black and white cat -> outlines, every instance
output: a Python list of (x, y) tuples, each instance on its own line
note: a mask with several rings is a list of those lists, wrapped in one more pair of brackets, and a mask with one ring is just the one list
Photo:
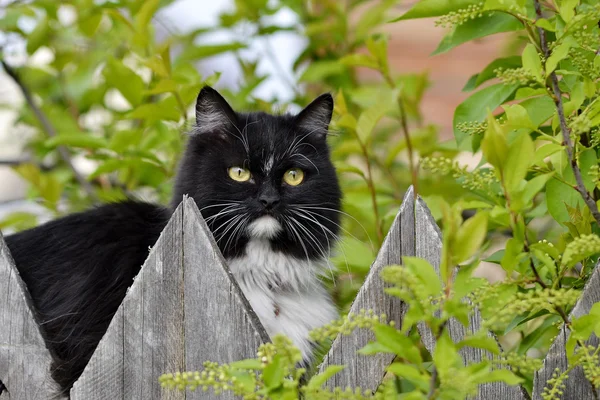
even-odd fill
[(196, 125), (192, 131), (180, 165), (170, 208), (134, 201), (111, 204), (59, 219), (30, 230), (6, 237), (6, 241), (33, 299), (46, 342), (54, 358), (53, 376), (64, 391), (69, 389), (82, 372), (137, 273), (183, 195), (187, 194), (195, 200), (238, 282), (269, 334), (285, 333), (301, 350), (306, 361), (311, 357), (311, 347), (307, 332), (333, 320), (337, 314), (335, 307), (319, 278), (327, 266), (327, 257), (338, 233), (341, 193), (326, 141), (328, 127), (333, 109), (333, 98), (327, 94), (320, 96), (296, 116), (286, 115), (276, 116), (264, 113), (236, 113), (214, 89), (205, 86), (198, 96), (196, 108)]

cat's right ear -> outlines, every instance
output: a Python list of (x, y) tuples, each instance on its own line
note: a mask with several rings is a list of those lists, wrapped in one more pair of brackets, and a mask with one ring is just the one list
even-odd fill
[(193, 134), (220, 133), (232, 127), (237, 119), (236, 114), (224, 98), (215, 90), (212, 87), (204, 86), (199, 93), (196, 103), (196, 125), (193, 130)]

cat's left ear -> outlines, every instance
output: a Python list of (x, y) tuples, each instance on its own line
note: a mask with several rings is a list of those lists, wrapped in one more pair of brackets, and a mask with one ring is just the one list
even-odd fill
[(319, 96), (300, 112), (296, 117), (296, 125), (301, 128), (309, 132), (317, 138), (325, 138), (327, 134), (329, 124), (333, 113), (334, 103), (331, 94), (327, 93)]
[(215, 90), (208, 86), (204, 86), (201, 90), (197, 98), (196, 107), (196, 126), (193, 132), (197, 134), (212, 133), (216, 133), (221, 134), (233, 125), (237, 119), (236, 114), (224, 98)]

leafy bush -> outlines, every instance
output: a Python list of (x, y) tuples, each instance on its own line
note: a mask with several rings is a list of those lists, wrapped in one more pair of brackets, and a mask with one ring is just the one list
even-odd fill
[[(408, 257), (402, 266), (389, 266), (382, 275), (391, 286), (387, 293), (408, 303), (409, 310), (401, 330), (389, 324), (384, 316), (365, 314), (346, 317), (314, 333), (315, 339), (324, 340), (358, 327), (371, 329), (377, 339), (362, 352), (397, 354), (396, 360), (388, 369), (394, 378), (386, 381), (374, 396), (384, 398), (403, 392), (403, 398), (465, 398), (484, 382), (499, 381), (522, 385), (531, 393), (533, 374), (541, 360), (527, 356), (543, 356), (563, 323), (569, 327), (569, 369), (548, 382), (543, 398), (560, 398), (562, 380), (578, 364), (594, 389), (600, 386), (599, 350), (583, 345), (593, 332), (600, 335), (597, 304), (590, 315), (572, 320), (568, 314), (595, 267), (600, 249), (598, 200), (600, 196), (598, 153), (600, 142), (600, 5), (594, 0), (500, 0), (470, 1), (421, 0), (392, 23), (417, 18), (438, 17), (437, 24), (449, 30), (435, 52), (444, 52), (471, 40), (503, 32), (512, 32), (514, 53), (503, 54), (467, 82), (464, 89), (474, 93), (455, 109), (454, 140), (440, 144), (435, 126), (423, 126), (419, 103), (428, 83), (426, 75), (398, 75), (389, 68), (387, 39), (381, 28), (390, 21), (396, 1), (322, 1), (309, 4), (298, 0), (236, 2), (235, 10), (222, 16), (219, 28), (251, 27), (249, 36), (223, 45), (197, 45), (209, 28), (155, 42), (149, 21), (168, 1), (123, 1), (99, 4), (83, 1), (56, 3), (41, 0), (11, 5), (0, 20), (2, 29), (26, 38), (30, 56), (43, 46), (52, 50), (53, 60), (46, 66), (7, 67), (33, 98), (19, 110), (19, 121), (37, 132), (29, 144), (33, 162), (15, 168), (31, 185), (31, 194), (56, 214), (87, 206), (94, 201), (120, 198), (130, 191), (163, 201), (169, 197), (170, 183), (195, 94), (204, 82), (216, 83), (219, 76), (201, 77), (191, 63), (224, 52), (236, 52), (254, 38), (288, 30), (302, 32), (308, 43), (295, 65), (298, 82), (289, 82), (297, 96), (290, 102), (302, 106), (319, 91), (334, 91), (336, 104), (331, 145), (345, 195), (346, 218), (340, 256), (334, 257), (336, 285), (331, 288), (339, 305), (346, 311), (401, 202), (401, 195), (410, 183), (424, 196), (443, 229), (441, 280), (426, 261)], [(333, 368), (301, 385), (296, 352), (283, 337), (260, 349), (259, 358), (223, 366), (207, 364), (205, 372), (163, 376), (164, 386), (231, 390), (248, 398), (297, 398), (300, 392), (307, 398), (357, 398), (373, 396), (365, 393), (328, 393), (319, 386), (339, 369)], [(245, 77), (237, 90), (226, 95), (237, 108), (272, 110), (280, 105), (277, 99), (257, 99), (252, 92), (266, 78), (256, 74), (256, 60), (237, 58)], [(446, 326), (451, 316), (466, 324), (476, 305), (485, 320), (482, 330), (453, 344)], [(501, 357), (464, 367), (458, 352), (464, 345), (500, 354), (499, 346), (486, 332), (496, 333), (505, 350)], [(472, 274), (482, 260), (496, 264), (507, 274), (505, 280), (492, 284)], [(264, 21), (284, 7), (299, 17), (300, 26), (273, 26)], [(427, 354), (415, 326), (426, 323), (438, 341), (434, 354)], [(84, 178), (73, 169), (73, 157), (94, 161), (94, 173)], [(454, 159), (460, 151), (482, 155), (480, 164), (471, 170)], [(381, 79), (370, 83), (357, 79), (359, 68), (375, 69)], [(60, 20), (59, 7), (70, 7), (77, 17), (69, 23)], [(117, 90), (126, 101), (126, 106), (111, 104), (105, 94)], [(37, 27), (25, 33), (18, 21), (34, 17)], [(95, 111), (106, 115), (102, 123), (88, 124), (86, 117)], [(502, 249), (490, 255), (490, 246), (499, 245)]]

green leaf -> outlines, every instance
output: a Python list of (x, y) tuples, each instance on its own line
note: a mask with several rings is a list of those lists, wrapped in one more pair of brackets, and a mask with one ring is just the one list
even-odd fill
[(48, 38), (48, 34), (50, 29), (48, 24), (48, 20), (46, 16), (43, 16), (40, 20), (36, 26), (27, 37), (27, 43), (26, 47), (27, 53), (31, 55), (40, 47), (45, 43)]
[(466, 42), (494, 34), (504, 32), (517, 31), (523, 28), (522, 24), (517, 19), (510, 15), (500, 12), (488, 12), (480, 17), (468, 20), (454, 28), (452, 32), (445, 36), (432, 54), (435, 55), (444, 53)]
[(549, 173), (537, 176), (527, 182), (525, 186), (521, 195), (521, 199), (526, 206), (531, 200), (532, 201), (536, 194), (538, 194), (545, 186), (547, 182), (554, 174), (554, 172)]
[(543, 82), (544, 79), (542, 73), (542, 65), (540, 57), (534, 45), (530, 43), (523, 49), (522, 58), (522, 64), (524, 68), (532, 73), (536, 78), (538, 82)]
[(461, 225), (453, 241), (451, 250), (455, 263), (459, 264), (467, 260), (473, 256), (477, 250), (479, 250), (485, 239), (487, 232), (487, 226), (488, 216), (486, 212), (478, 212), (475, 216), (469, 219)]
[(341, 162), (336, 162), (335, 164), (335, 168), (338, 173), (352, 173), (357, 175), (366, 180), (366, 177), (363, 171), (359, 168), (355, 166)]
[(321, 81), (326, 78), (333, 75), (338, 75), (344, 72), (347, 67), (342, 63), (338, 61), (317, 61), (310, 64), (304, 72), (299, 79), (299, 81), (304, 82), (317, 82)]
[(376, 325), (373, 329), (378, 343), (388, 349), (393, 353), (415, 364), (420, 364), (422, 360), (419, 350), (409, 338), (395, 328), (388, 325)]
[(491, 113), (488, 116), (488, 126), (481, 144), (482, 151), (487, 161), (496, 168), (499, 172), (504, 171), (508, 149), (507, 141), (503, 129)]
[(263, 370), (263, 374), (262, 375), (266, 388), (271, 390), (280, 387), (283, 383), (284, 377), (283, 360), (281, 355), (277, 354), (273, 358), (272, 362), (267, 365)]
[(537, 165), (543, 165), (545, 158), (560, 151), (564, 150), (563, 146), (553, 143), (549, 143), (537, 148), (533, 162), (533, 163)]
[(170, 79), (166, 79), (158, 82), (152, 89), (144, 91), (144, 94), (148, 95), (149, 94), (160, 94), (170, 92), (176, 92), (177, 90), (177, 83), (174, 81)]
[(424, 391), (428, 390), (429, 384), (429, 377), (418, 370), (418, 368), (412, 365), (404, 364), (396, 362), (387, 367), (387, 371), (392, 373), (398, 377), (403, 378), (408, 380), (414, 384), (420, 389)]
[(246, 48), (245, 44), (237, 42), (232, 43), (211, 45), (194, 46), (187, 48), (181, 55), (178, 60), (178, 62), (187, 62), (200, 59), (204, 59), (210, 57), (224, 53), (241, 49)]
[(466, 346), (483, 349), (489, 351), (490, 353), (498, 355), (500, 352), (499, 346), (497, 340), (493, 337), (488, 336), (484, 333), (483, 335), (467, 336), (456, 345), (459, 350)]
[(508, 153), (503, 171), (503, 181), (506, 189), (509, 194), (518, 189), (522, 181), (525, 177), (533, 159), (534, 153), (534, 149), (533, 142), (528, 133), (523, 133), (516, 138), (510, 145), (508, 148)]
[(495, 382), (498, 381), (504, 382), (509, 385), (517, 385), (521, 383), (524, 379), (519, 377), (513, 372), (509, 370), (503, 369), (497, 369), (491, 371), (483, 376), (479, 381), (479, 383)]
[(150, 122), (164, 120), (179, 121), (181, 115), (176, 101), (173, 96), (169, 96), (157, 103), (149, 103), (141, 105), (126, 115), (127, 118), (134, 119), (143, 119)]
[(578, 160), (580, 169), (582, 173), (582, 178), (586, 189), (591, 192), (595, 189), (595, 182), (592, 176), (587, 172), (591, 170), (592, 167), (598, 165), (598, 161), (595, 149), (586, 149), (579, 154)]
[(507, 120), (506, 123), (507, 127), (514, 129), (525, 128), (531, 131), (536, 130), (537, 126), (532, 122), (525, 108), (519, 104), (514, 104), (501, 107), (505, 110), (505, 115)]
[(321, 387), (326, 381), (339, 372), (347, 367), (343, 365), (329, 365), (324, 371), (318, 374), (313, 376), (309, 381), (307, 386), (315, 388)]
[(410, 10), (401, 16), (391, 21), (392, 22), (403, 20), (434, 17), (441, 16), (449, 13), (455, 11), (466, 8), (473, 3), (472, 0), (421, 0), (414, 5)]
[(55, 147), (61, 145), (72, 147), (86, 148), (91, 149), (108, 148), (108, 143), (105, 138), (96, 136), (89, 134), (75, 133), (77, 134), (61, 134), (49, 139), (44, 142), (45, 146), (51, 147)]
[(538, 127), (543, 123), (550, 119), (554, 114), (556, 110), (553, 100), (547, 95), (530, 98), (522, 101), (520, 104), (521, 107), (525, 108), (530, 119), (534, 126)]
[(345, 56), (338, 61), (347, 66), (359, 66), (371, 68), (376, 70), (380, 68), (378, 63), (376, 59), (372, 56), (367, 54), (351, 54)]
[[(468, 98), (457, 107), (454, 114), (453, 124), (454, 134), (458, 145), (462, 148), (462, 143), (471, 143), (471, 139), (469, 135), (458, 129), (457, 125), (464, 122), (480, 122), (484, 120), (489, 110), (492, 111), (509, 99), (514, 94), (519, 85), (511, 85), (497, 84), (485, 88), (475, 93)], [(477, 150), (477, 146), (473, 145), (473, 150)]]
[(545, 66), (546, 76), (548, 76), (555, 70), (558, 65), (558, 63), (567, 57), (569, 53), (569, 50), (577, 43), (569, 36), (568, 40), (563, 39), (560, 44), (553, 49), (551, 54), (548, 58)]
[(362, 143), (366, 143), (371, 140), (371, 136), (375, 127), (379, 121), (393, 106), (393, 100), (383, 96), (377, 103), (361, 113), (357, 121), (356, 132)]
[(559, 3), (559, 10), (561, 18), (567, 23), (571, 21), (575, 15), (575, 7), (579, 4), (580, 0), (561, 0)]
[(404, 267), (410, 270), (421, 282), (427, 291), (426, 296), (438, 296), (442, 289), (440, 278), (431, 264), (427, 260), (420, 258), (406, 256), (402, 258)]
[(105, 68), (102, 71), (108, 85), (117, 89), (133, 107), (140, 105), (143, 99), (145, 85), (141, 77), (129, 68), (124, 65), (121, 61), (111, 57), (107, 61)]
[(500, 58), (493, 61), (485, 67), (481, 73), (479, 73), (475, 81), (473, 89), (478, 87), (485, 82), (496, 77), (496, 73), (494, 71), (499, 68), (506, 69), (512, 69), (521, 67), (522, 65), (521, 57), (517, 56), (510, 56), (512, 57)]
[(546, 19), (542, 18), (539, 18), (535, 23), (536, 26), (542, 28), (547, 31), (555, 32), (556, 30), (554, 26)]
[[(568, 214), (567, 205), (574, 208), (584, 206), (583, 200), (578, 192), (573, 187), (566, 184), (555, 178), (551, 178), (546, 185), (546, 202), (549, 214), (557, 221), (562, 224), (566, 223), (570, 221), (569, 212)], [(563, 178), (573, 186), (575, 182), (571, 169), (568, 165), (565, 169)]]
[(441, 377), (446, 378), (453, 369), (457, 367), (462, 367), (462, 361), (454, 344), (447, 331), (445, 329), (436, 344), (433, 356), (434, 363)]
[(502, 259), (500, 263), (502, 268), (509, 274), (516, 269), (524, 255), (523, 251), (523, 243), (515, 237), (509, 239), (506, 243), (505, 248)]
[(142, 48), (146, 47), (148, 42), (149, 32), (149, 28), (151, 20), (158, 8), (159, 4), (159, 0), (148, 0), (144, 1), (142, 5), (134, 17), (135, 35), (134, 41)]

